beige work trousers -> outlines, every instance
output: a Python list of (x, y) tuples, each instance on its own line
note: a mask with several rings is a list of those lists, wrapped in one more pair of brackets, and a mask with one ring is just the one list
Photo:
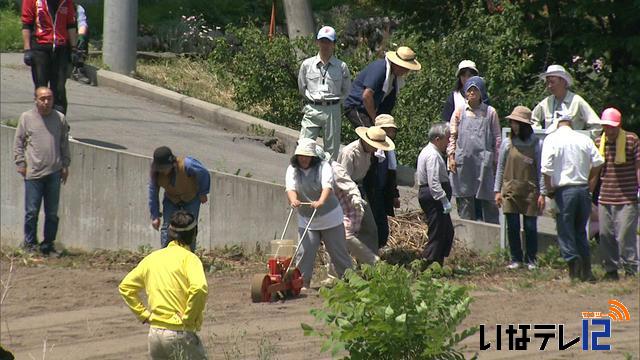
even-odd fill
[(304, 114), (301, 123), (300, 138), (309, 138), (316, 140), (318, 136), (322, 136), (324, 145), (324, 150), (330, 154), (333, 160), (337, 159), (340, 148), (342, 115), (339, 102), (338, 104), (328, 105), (327, 106), (308, 104), (303, 109)]
[(158, 328), (150, 327), (148, 338), (149, 353), (151, 360), (206, 360), (207, 356), (206, 352), (200, 339), (195, 332), (187, 331), (177, 331)]

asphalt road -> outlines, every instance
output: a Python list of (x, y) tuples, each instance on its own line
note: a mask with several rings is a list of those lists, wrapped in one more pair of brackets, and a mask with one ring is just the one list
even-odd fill
[[(169, 146), (176, 154), (194, 156), (211, 169), (276, 183), (283, 184), (285, 171), (290, 155), (277, 153), (264, 146), (260, 141), (248, 139), (244, 135), (227, 131), (204, 121), (183, 116), (173, 109), (140, 97), (130, 96), (106, 87), (94, 87), (67, 80), (68, 111), (67, 118), (71, 128), (71, 134), (76, 140), (139, 154), (151, 156), (155, 148), (162, 145)], [(22, 64), (22, 54), (10, 54), (2, 53), (0, 57), (0, 120), (18, 118), (20, 114), (33, 106), (33, 85), (29, 68)]]

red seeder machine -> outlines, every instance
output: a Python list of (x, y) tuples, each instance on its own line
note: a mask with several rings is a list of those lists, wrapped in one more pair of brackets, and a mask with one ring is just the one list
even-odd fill
[[(251, 284), (251, 297), (253, 302), (268, 302), (289, 296), (294, 297), (299, 295), (303, 286), (304, 280), (300, 271), (294, 263), (296, 259), (300, 245), (307, 233), (310, 225), (316, 213), (315, 208), (300, 239), (298, 242), (283, 239), (293, 214), (294, 208), (291, 208), (281, 237), (279, 241), (275, 240), (271, 242), (271, 252), (267, 262), (268, 274), (254, 274)], [(304, 206), (309, 206), (311, 203), (300, 203)]]

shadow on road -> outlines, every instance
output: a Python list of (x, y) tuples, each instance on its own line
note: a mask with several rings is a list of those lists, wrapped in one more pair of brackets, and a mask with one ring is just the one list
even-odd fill
[(76, 138), (74, 137), (73, 139), (79, 142), (107, 148), (121, 150), (125, 150), (128, 148), (126, 147), (121, 145), (103, 141), (94, 139), (86, 138)]

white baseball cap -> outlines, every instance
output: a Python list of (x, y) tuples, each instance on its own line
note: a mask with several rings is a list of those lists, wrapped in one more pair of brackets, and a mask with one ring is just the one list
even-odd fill
[(319, 31), (317, 35), (317, 40), (319, 40), (325, 38), (333, 42), (337, 41), (336, 40), (336, 32), (334, 28), (330, 26), (323, 26)]

